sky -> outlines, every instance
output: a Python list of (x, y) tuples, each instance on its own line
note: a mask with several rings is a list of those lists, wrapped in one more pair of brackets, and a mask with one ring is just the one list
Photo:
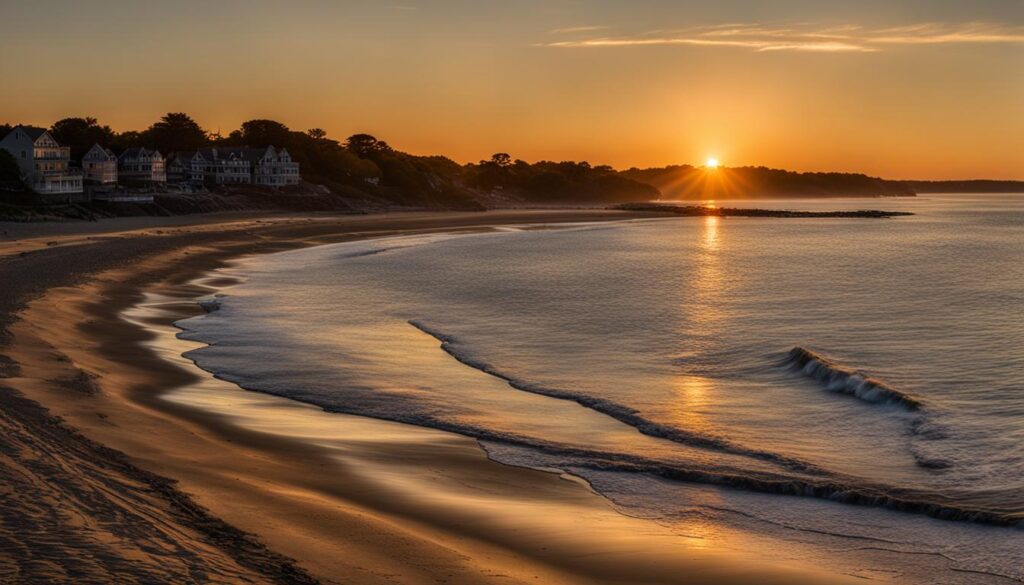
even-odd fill
[(720, 0), (713, 2), (653, 0), (529, 0), (494, 2), (486, 0), (318, 0), (122, 1), (0, 0), (0, 121), (47, 125), (66, 116), (92, 116), (118, 130), (145, 129), (167, 111), (186, 111), (208, 130), (228, 133), (250, 118), (272, 118), (298, 130), (321, 127), (335, 140), (366, 131), (409, 153), (446, 155), (460, 162), (478, 161), (500, 151), (525, 160), (582, 160), (621, 168), (701, 163), (713, 156), (726, 166), (759, 165), (805, 171), (855, 171), (892, 178), (1024, 178), (1024, 0)]

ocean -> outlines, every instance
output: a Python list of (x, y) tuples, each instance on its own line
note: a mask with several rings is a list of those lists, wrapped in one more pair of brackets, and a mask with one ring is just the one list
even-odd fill
[(225, 271), (244, 281), (205, 301), (209, 314), (179, 322), (182, 337), (209, 345), (186, 355), (199, 366), (247, 389), (283, 396), (339, 412), (432, 427), (477, 438), (490, 457), (505, 464), (564, 472), (582, 478), (624, 512), (653, 519), (695, 539), (745, 538), (767, 549), (782, 541), (804, 558), (833, 563), (860, 577), (927, 583), (1018, 582), (1024, 580), (1024, 211), (1024, 197), (1016, 195), (928, 195), (896, 199), (728, 201), (728, 207), (804, 209), (884, 209), (916, 213), (895, 219), (682, 218), (504, 228), (472, 233), (420, 234), (336, 244), (243, 259)]

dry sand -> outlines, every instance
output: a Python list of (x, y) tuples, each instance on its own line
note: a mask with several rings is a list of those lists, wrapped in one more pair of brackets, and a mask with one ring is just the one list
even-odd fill
[(160, 227), (117, 224), (117, 235), (68, 231), (60, 236), (24, 233), (30, 239), (0, 244), (0, 408), (0, 580), (7, 582), (203, 582), (470, 583), (836, 583), (844, 580), (811, 567), (781, 567), (761, 559), (726, 557), (651, 521), (626, 516), (580, 482), (551, 473), (508, 467), (488, 460), (475, 441), (462, 436), (383, 421), (328, 413), (287, 400), (248, 392), (207, 375), (179, 356), (193, 345), (175, 338), (170, 322), (197, 311), (193, 298), (230, 283), (201, 277), (236, 256), (414, 230), (478, 229), (499, 224), (627, 219), (630, 214), (599, 211), (428, 213), (332, 218), (248, 218)]

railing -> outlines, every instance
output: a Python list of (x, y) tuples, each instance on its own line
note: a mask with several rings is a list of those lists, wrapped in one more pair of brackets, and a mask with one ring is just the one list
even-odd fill
[(69, 177), (69, 178), (80, 177), (84, 174), (82, 169), (74, 167), (69, 167), (65, 169), (45, 170), (35, 170), (34, 175), (50, 178)]
[(38, 193), (50, 194), (73, 193), (79, 193), (83, 192), (83, 186), (81, 181), (74, 185), (63, 185), (59, 182), (51, 182), (39, 181), (32, 184), (32, 189)]
[(57, 152), (52, 152), (53, 149), (48, 149), (42, 152), (36, 151), (32, 154), (35, 160), (70, 160), (70, 147), (59, 147)]

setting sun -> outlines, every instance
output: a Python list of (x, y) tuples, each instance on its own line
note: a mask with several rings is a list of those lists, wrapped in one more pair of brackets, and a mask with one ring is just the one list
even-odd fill
[(714, 169), (719, 167), (719, 162), (716, 158), (712, 157), (709, 157), (706, 161), (705, 165), (707, 168)]

